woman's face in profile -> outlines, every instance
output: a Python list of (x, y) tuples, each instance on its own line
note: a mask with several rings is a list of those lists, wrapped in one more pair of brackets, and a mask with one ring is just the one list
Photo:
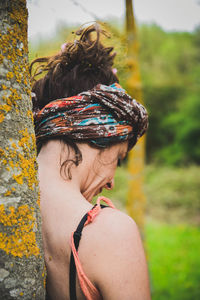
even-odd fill
[(92, 170), (89, 174), (85, 182), (83, 191), (82, 192), (83, 195), (89, 202), (92, 201), (92, 198), (102, 192), (103, 188), (108, 189), (112, 189), (114, 186), (114, 177), (117, 166), (126, 156), (128, 147), (128, 142), (123, 142), (105, 149), (105, 150), (99, 152), (95, 159)]

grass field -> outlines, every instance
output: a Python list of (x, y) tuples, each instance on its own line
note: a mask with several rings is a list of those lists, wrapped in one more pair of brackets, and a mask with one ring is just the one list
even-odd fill
[[(200, 175), (200, 167), (194, 166), (186, 168), (181, 168), (157, 167), (152, 165), (145, 168), (144, 177), (144, 190), (147, 199), (146, 208), (145, 247), (147, 253), (151, 285), (152, 300), (195, 300), (200, 299)], [(115, 180), (115, 190), (103, 193), (103, 194), (111, 198), (118, 208), (125, 210), (125, 206), (127, 190), (128, 173), (125, 167), (118, 169)]]
[(146, 226), (146, 240), (149, 268), (151, 282), (152, 300), (196, 300), (200, 299), (200, 260), (199, 256), (200, 250), (200, 228), (187, 225), (178, 225), (154, 222), (148, 222)]

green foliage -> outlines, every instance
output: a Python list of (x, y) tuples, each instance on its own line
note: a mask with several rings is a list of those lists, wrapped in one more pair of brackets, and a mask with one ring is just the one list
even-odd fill
[(157, 155), (159, 160), (165, 160), (169, 164), (182, 164), (186, 165), (190, 163), (195, 163), (200, 164), (200, 120), (199, 116), (200, 110), (200, 105), (199, 96), (196, 94), (191, 94), (184, 98), (178, 110), (167, 116), (165, 118), (162, 123), (163, 127), (168, 129), (168, 136), (172, 136), (172, 141), (160, 151)]
[(171, 124), (167, 127), (165, 123), (165, 118), (177, 110), (177, 99), (182, 96), (183, 92), (182, 88), (178, 86), (153, 86), (144, 86), (143, 91), (144, 98), (145, 102), (149, 115), (149, 128), (147, 134), (147, 145), (146, 149), (147, 149), (146, 153), (147, 161), (149, 162), (156, 159), (157, 153), (159, 150), (165, 148), (169, 143), (173, 141), (174, 134), (173, 130), (168, 129), (171, 128)]
[(200, 168), (196, 166), (192, 166), (185, 168), (161, 167), (150, 165), (145, 168), (145, 183), (144, 185), (145, 193), (147, 196), (147, 215), (148, 215), (156, 219), (175, 222), (189, 222), (193, 224), (199, 224), (200, 206), (200, 178), (199, 176)]
[(152, 300), (196, 300), (200, 299), (200, 291), (199, 287), (200, 277), (200, 261), (199, 259), (200, 245), (199, 241), (200, 237), (200, 229), (186, 225), (172, 225), (155, 222), (149, 222), (146, 226), (146, 241), (149, 266), (152, 296)]
[(148, 109), (150, 116), (150, 124), (147, 136), (147, 161), (152, 163), (152, 161), (170, 165), (183, 165), (193, 163), (200, 164), (200, 154), (199, 150), (200, 138), (199, 114), (200, 110), (199, 97), (200, 58), (199, 53), (200, 29), (198, 28), (194, 33), (176, 32), (167, 33), (162, 31), (158, 26), (153, 25), (151, 26), (144, 25), (140, 27), (140, 61), (143, 83), (144, 101)]
[(188, 83), (188, 76), (192, 71), (195, 65), (194, 63), (197, 51), (196, 47), (193, 42), (194, 38), (194, 34), (190, 33), (182, 32), (174, 32), (168, 33), (164, 32), (161, 28), (155, 25), (142, 25), (139, 29), (140, 51), (140, 63), (142, 76), (144, 85), (161, 86), (165, 85), (169, 86), (180, 85), (182, 86), (184, 82)]

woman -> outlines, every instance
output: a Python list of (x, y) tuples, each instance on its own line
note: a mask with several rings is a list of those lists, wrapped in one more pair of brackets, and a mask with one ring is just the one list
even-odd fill
[[(145, 108), (130, 97), (121, 87), (118, 83), (118, 79), (112, 67), (115, 54), (112, 47), (104, 47), (100, 41), (100, 35), (107, 34), (95, 24), (77, 32), (79, 39), (71, 43), (65, 43), (61, 48), (61, 52), (52, 57), (36, 59), (31, 65), (31, 69), (34, 64), (39, 63), (35, 75), (45, 72), (44, 77), (34, 82), (32, 91), (35, 95), (33, 99), (36, 138), (38, 150), (39, 179), (41, 195), (41, 203), (42, 225), (45, 259), (47, 270), (47, 298), (55, 300), (97, 299), (122, 300), (136, 299), (146, 300), (150, 299), (149, 285), (145, 257), (139, 233), (136, 225), (130, 217), (114, 208), (110, 200), (103, 197), (98, 198), (96, 206), (91, 205), (92, 198), (99, 194), (104, 189), (112, 189), (114, 185), (114, 175), (117, 166), (147, 129), (147, 114)], [(101, 200), (107, 203), (106, 207), (99, 204)]]

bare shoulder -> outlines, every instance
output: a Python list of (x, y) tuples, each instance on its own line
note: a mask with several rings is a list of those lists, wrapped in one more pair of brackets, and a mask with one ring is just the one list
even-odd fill
[(139, 231), (137, 226), (134, 220), (129, 216), (123, 212), (120, 211), (116, 209), (106, 208), (102, 210), (102, 211), (96, 219), (95, 222), (94, 227), (96, 228), (98, 236), (101, 239), (105, 242), (110, 243), (114, 246), (114, 244), (120, 242), (120, 245), (122, 240), (128, 242), (135, 243), (138, 239), (141, 240)]
[(96, 218), (94, 222), (88, 228), (87, 232), (85, 231), (87, 237), (88, 247), (85, 254), (90, 261), (88, 264), (88, 269), (93, 280), (93, 281), (100, 290), (104, 299), (128, 299), (149, 300), (150, 298), (148, 275), (146, 260), (140, 234), (137, 226), (133, 219), (126, 214), (115, 209), (105, 208)]
[(115, 252), (117, 251), (121, 253), (129, 249), (128, 245), (131, 243), (131, 247), (136, 247), (140, 243), (141, 245), (141, 239), (139, 231), (137, 226), (133, 219), (123, 212), (116, 209), (106, 208), (101, 210), (99, 214), (90, 225), (88, 225), (85, 231), (85, 235), (87, 238), (87, 242), (89, 246), (93, 249), (100, 249), (101, 251), (97, 251), (97, 256), (99, 253), (103, 254), (109, 249)]

